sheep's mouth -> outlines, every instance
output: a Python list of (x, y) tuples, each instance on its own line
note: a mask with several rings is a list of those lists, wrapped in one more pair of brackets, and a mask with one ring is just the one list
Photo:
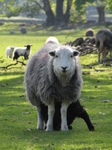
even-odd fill
[(62, 70), (63, 73), (67, 73), (67, 70)]

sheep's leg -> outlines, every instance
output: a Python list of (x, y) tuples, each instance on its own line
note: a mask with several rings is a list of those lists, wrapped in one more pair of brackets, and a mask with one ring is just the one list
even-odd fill
[(41, 114), (41, 107), (37, 107), (38, 122), (37, 129), (42, 130), (44, 125)]
[(67, 119), (67, 109), (69, 105), (70, 104), (66, 102), (62, 102), (61, 111), (61, 130), (66, 131), (68, 130)]
[(110, 58), (112, 58), (112, 49), (108, 50), (110, 51)]
[(51, 102), (48, 106), (48, 118), (46, 131), (52, 131), (53, 129), (53, 120), (55, 111), (54, 102), (53, 100), (52, 103)]
[(100, 62), (100, 51), (98, 49), (98, 62)]
[(101, 57), (102, 55), (101, 60), (101, 62), (104, 62), (106, 57), (108, 53), (108, 52), (105, 48), (104, 51), (103, 50)]

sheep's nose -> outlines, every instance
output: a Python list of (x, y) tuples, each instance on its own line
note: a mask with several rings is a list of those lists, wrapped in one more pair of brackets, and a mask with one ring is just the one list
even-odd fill
[(67, 67), (68, 66), (64, 67), (60, 67), (62, 68), (62, 72), (66, 72), (67, 70), (66, 71)]

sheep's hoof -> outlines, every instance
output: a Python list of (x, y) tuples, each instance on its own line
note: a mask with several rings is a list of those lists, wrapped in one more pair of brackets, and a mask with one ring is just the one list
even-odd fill
[(63, 131), (68, 131), (68, 126), (64, 126), (60, 129)]
[(91, 131), (95, 131), (94, 126), (92, 124), (90, 128), (89, 126), (89, 130)]
[(53, 127), (52, 126), (48, 126), (46, 129), (46, 131), (53, 131)]
[(39, 130), (43, 130), (43, 126), (40, 125), (40, 127), (38, 124), (37, 129)]
[(70, 130), (72, 130), (72, 125), (69, 125), (68, 128)]

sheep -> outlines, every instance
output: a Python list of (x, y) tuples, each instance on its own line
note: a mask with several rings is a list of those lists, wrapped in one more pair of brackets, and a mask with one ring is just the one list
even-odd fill
[(67, 45), (62, 45), (51, 43), (47, 43), (38, 51), (30, 58), (27, 64), (24, 79), (25, 88), (26, 92), (26, 96), (29, 101), (32, 105), (36, 106), (37, 110), (38, 120), (38, 124), (37, 129), (43, 129), (44, 126), (42, 117), (40, 111), (41, 113), (41, 105), (40, 107), (41, 102), (46, 105), (48, 106), (48, 119), (47, 124), (46, 131), (52, 131), (53, 129), (53, 119), (55, 111), (55, 103), (59, 101), (62, 103), (60, 110), (61, 112), (61, 130), (66, 131), (68, 130), (66, 115), (68, 106), (73, 102), (76, 102), (80, 95), (81, 91), (82, 84), (82, 80), (81, 67), (79, 59), (79, 52), (71, 47)]
[(8, 46), (6, 49), (6, 57), (8, 58), (12, 58), (13, 50), (14, 52), (14, 47), (12, 46)]
[(24, 56), (24, 58), (26, 61), (29, 57), (30, 53), (30, 49), (32, 45), (27, 45), (24, 47), (17, 47), (14, 49), (14, 53), (13, 60), (17, 59), (16, 60), (21, 56)]
[(20, 32), (23, 34), (27, 34), (27, 31), (25, 27), (21, 27)]
[(10, 34), (15, 34), (15, 31), (14, 30), (10, 30)]
[(87, 37), (90, 36), (88, 37), (92, 36), (93, 38), (94, 34), (94, 30), (93, 29), (89, 29), (87, 30), (86, 31), (85, 36)]
[[(90, 131), (94, 131), (94, 127), (93, 124), (92, 124), (88, 114), (85, 109), (81, 105), (79, 100), (78, 100), (75, 102), (70, 104), (67, 110), (67, 121), (68, 129), (71, 130), (72, 128), (72, 124), (76, 117), (82, 118), (86, 123), (88, 127), (88, 128)], [(61, 126), (61, 113), (60, 115), (61, 102), (57, 102), (56, 104), (55, 102), (55, 114), (53, 120), (53, 130), (58, 130), (56, 131), (60, 130)], [(42, 103), (41, 104), (41, 111), (42, 119), (43, 119), (45, 123), (47, 123), (48, 117), (48, 107)]]
[(52, 36), (48, 38), (47, 39), (45, 43), (50, 43), (48, 42), (53, 43), (59, 44), (58, 39), (55, 37)]
[[(108, 29), (101, 29), (103, 30), (99, 30), (96, 35), (95, 40), (96, 46), (98, 50), (98, 62), (104, 62), (107, 54), (108, 54), (109, 50), (111, 53), (112, 49), (112, 32)], [(101, 55), (101, 61), (100, 58), (100, 53)]]

